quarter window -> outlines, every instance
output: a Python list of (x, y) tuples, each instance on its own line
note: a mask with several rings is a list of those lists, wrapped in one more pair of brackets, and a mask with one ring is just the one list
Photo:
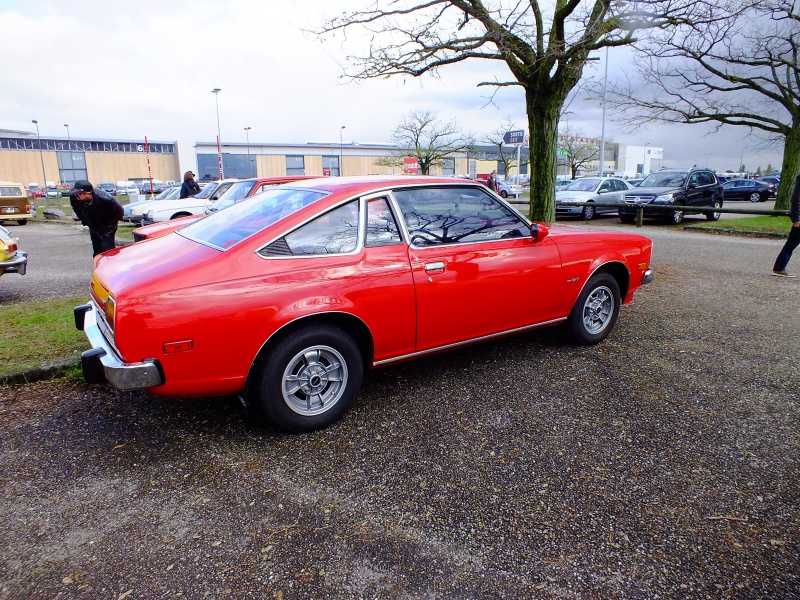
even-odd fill
[(385, 198), (376, 198), (368, 202), (367, 211), (367, 220), (365, 245), (369, 247), (382, 246), (402, 243), (402, 239), (396, 222), (393, 214)]
[(337, 209), (330, 211), (266, 247), (259, 252), (262, 256), (297, 256), (350, 253), (356, 249), (358, 238), (358, 204), (356, 200)]
[(394, 192), (408, 228), (411, 243), (417, 245), (432, 245), (482, 241), (521, 237), (529, 235), (527, 225), (509, 209), (495, 201), (488, 193), (476, 188), (446, 187), (448, 188), (427, 188), (407, 190), (398, 190)]

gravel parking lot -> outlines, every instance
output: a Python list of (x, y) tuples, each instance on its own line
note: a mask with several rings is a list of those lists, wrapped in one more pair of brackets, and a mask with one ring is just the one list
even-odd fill
[[(800, 401), (800, 281), (769, 277), (781, 241), (679, 232), (657, 226), (640, 230), (654, 239), (656, 279), (622, 310), (616, 331), (598, 347), (567, 346), (552, 329), (370, 372), (354, 409), (330, 429), (297, 437), (259, 428), (243, 417), (236, 398), (164, 399), (61, 380), (0, 389), (0, 598), (528, 598), (800, 598), (800, 469), (798, 465)], [(618, 219), (600, 220), (593, 226), (618, 227)]]

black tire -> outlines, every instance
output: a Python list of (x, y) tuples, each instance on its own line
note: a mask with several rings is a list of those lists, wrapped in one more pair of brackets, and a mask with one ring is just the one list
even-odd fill
[(21, 226), (27, 225), (28, 221), (27, 219), (23, 219), (18, 221), (17, 220), (17, 224)]
[(752, 192), (748, 197), (748, 200), (752, 203), (754, 203), (761, 202), (765, 200), (760, 193), (756, 192)]
[(637, 218), (633, 215), (619, 214), (620, 221), (627, 224), (631, 224), (635, 223), (636, 219)]
[(588, 221), (592, 220), (595, 215), (596, 211), (596, 207), (588, 203), (582, 210), (580, 215), (580, 219), (584, 221)]
[(597, 344), (608, 336), (615, 326), (620, 308), (620, 295), (619, 286), (615, 278), (607, 273), (598, 273), (591, 277), (580, 294), (567, 320), (567, 327), (574, 341), (582, 345), (590, 345)]
[[(707, 221), (716, 221), (720, 219), (721, 213), (719, 212), (714, 211), (710, 212), (706, 212), (705, 214)], [(722, 204), (719, 200), (715, 200), (713, 206), (717, 209), (721, 209)]]
[(509, 194), (508, 193), (507, 191), (503, 190), (499, 192), (502, 198), (507, 198)]
[(327, 427), (339, 419), (354, 401), (360, 389), (363, 373), (363, 365), (361, 353), (353, 338), (339, 327), (332, 325), (310, 325), (291, 332), (273, 343), (257, 364), (247, 402), (256, 414), (283, 430), (295, 433), (309, 432)]
[(187, 212), (180, 212), (175, 214), (170, 217), (170, 220), (188, 216), (191, 216), (191, 213)]
[(667, 220), (671, 223), (677, 225), (683, 223), (684, 219), (684, 210), (675, 210), (667, 214)]

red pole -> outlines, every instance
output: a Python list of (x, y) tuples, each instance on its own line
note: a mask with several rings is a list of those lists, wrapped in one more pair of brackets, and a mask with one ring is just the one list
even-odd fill
[(148, 176), (150, 184), (150, 193), (152, 196), (153, 192), (152, 176), (151, 167), (149, 150), (149, 146), (147, 136), (145, 136), (145, 145), (147, 164), (148, 172)]

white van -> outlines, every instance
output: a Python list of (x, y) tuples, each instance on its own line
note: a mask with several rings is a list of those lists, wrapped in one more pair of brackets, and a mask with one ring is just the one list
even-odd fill
[(115, 184), (117, 185), (116, 195), (136, 195), (140, 193), (138, 186), (132, 181), (119, 181)]

